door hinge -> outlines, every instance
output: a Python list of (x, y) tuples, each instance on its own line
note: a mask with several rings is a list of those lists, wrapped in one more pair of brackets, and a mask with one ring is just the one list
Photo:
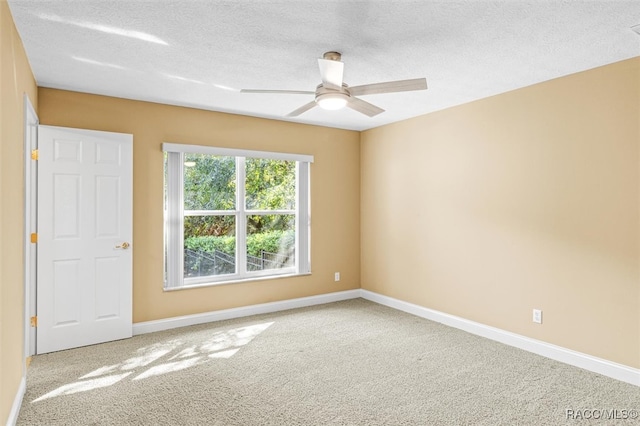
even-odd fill
[(37, 327), (37, 316), (32, 316), (30, 319), (30, 323), (31, 327)]
[(31, 233), (30, 238), (31, 243), (37, 243), (38, 238), (38, 234), (36, 233)]
[(37, 161), (39, 158), (39, 153), (38, 149), (35, 149), (31, 151), (31, 159)]

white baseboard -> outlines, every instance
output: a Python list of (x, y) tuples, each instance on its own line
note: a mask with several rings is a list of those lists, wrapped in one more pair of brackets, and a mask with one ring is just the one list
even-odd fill
[(237, 318), (260, 314), (269, 313), (345, 300), (359, 298), (361, 297), (360, 289), (356, 289), (319, 295), (241, 307), (190, 315), (137, 323), (133, 324), (133, 335), (137, 335), (187, 326)]
[(562, 362), (638, 386), (640, 386), (640, 370), (627, 366), (551, 344), (472, 321), (382, 295), (362, 289), (361, 297), (367, 300), (456, 328), (480, 336)]
[(23, 376), (22, 378), (17, 392), (6, 424), (8, 426), (14, 426), (17, 422), (18, 417), (21, 406), (26, 390), (26, 377)]

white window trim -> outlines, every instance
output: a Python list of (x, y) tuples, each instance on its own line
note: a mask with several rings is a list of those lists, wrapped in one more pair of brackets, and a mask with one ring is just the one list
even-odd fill
[(223, 148), (197, 145), (190, 145), (170, 143), (162, 143), (162, 150), (165, 152), (172, 152), (191, 153), (238, 157), (258, 158), (279, 160), (294, 161), (310, 163), (314, 163), (314, 157), (311, 155), (265, 151), (246, 150), (242, 149)]
[(175, 161), (167, 161), (167, 204), (165, 208), (165, 288), (174, 287), (182, 287), (184, 280), (184, 252), (183, 209), (184, 203), (183, 198), (184, 176), (183, 171), (184, 167), (181, 153), (169, 152), (168, 156), (176, 155), (179, 158)]
[[(228, 284), (234, 282), (244, 282), (256, 279), (274, 278), (285, 276), (308, 275), (311, 269), (310, 258), (310, 165), (314, 158), (310, 155), (244, 150), (180, 144), (162, 143), (162, 150), (168, 153), (167, 186), (167, 205), (165, 209), (165, 275), (164, 290), (173, 290), (211, 285)], [(244, 158), (261, 158), (291, 161), (296, 161), (296, 210), (245, 210), (244, 183), (236, 185), (236, 209), (225, 211), (184, 211), (184, 164), (184, 153), (194, 153), (223, 156), (240, 157), (237, 163), (236, 177), (239, 181), (244, 175)], [(185, 212), (189, 215), (208, 215), (212, 214), (231, 215), (236, 216), (236, 264), (238, 268), (235, 274), (184, 279), (184, 220)], [(246, 230), (246, 215), (296, 214), (296, 248), (295, 265), (290, 268), (262, 271), (246, 271), (246, 238), (240, 238), (242, 230)]]

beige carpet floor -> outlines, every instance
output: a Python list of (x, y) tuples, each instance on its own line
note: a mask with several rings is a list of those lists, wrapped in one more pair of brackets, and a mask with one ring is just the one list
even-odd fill
[[(394, 425), (520, 425), (639, 424), (638, 420), (622, 419), (626, 410), (640, 410), (640, 388), (360, 299), (147, 334), (121, 341), (36, 356), (28, 370), (27, 388), (17, 425)], [(619, 419), (575, 420), (578, 410), (600, 410)]]

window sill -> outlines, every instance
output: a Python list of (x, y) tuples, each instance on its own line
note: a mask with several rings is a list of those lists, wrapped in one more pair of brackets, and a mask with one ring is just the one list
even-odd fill
[(204, 283), (190, 284), (185, 285), (178, 287), (165, 287), (162, 289), (166, 292), (193, 289), (197, 288), (208, 287), (253, 282), (295, 277), (308, 276), (313, 274), (309, 272), (307, 273), (293, 273), (289, 274), (275, 275), (259, 277), (253, 277), (241, 279), (237, 279), (225, 281), (220, 281)]

